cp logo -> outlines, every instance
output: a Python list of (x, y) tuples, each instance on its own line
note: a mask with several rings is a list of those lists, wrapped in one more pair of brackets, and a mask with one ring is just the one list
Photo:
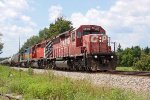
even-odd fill
[(97, 36), (99, 35), (95, 35), (91, 36), (91, 42), (99, 42), (97, 41), (101, 42), (105, 42), (103, 41), (107, 40), (107, 35), (103, 35), (100, 37)]

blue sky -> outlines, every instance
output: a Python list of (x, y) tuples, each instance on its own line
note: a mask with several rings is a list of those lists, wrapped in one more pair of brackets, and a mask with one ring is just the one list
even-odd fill
[(50, 23), (51, 22), (47, 20), (49, 16), (48, 15), (48, 10), (50, 7), (55, 5), (56, 6), (61, 6), (63, 9), (63, 16), (66, 17), (70, 17), (73, 12), (77, 12), (86, 13), (90, 8), (94, 8), (99, 7), (104, 10), (108, 10), (111, 5), (115, 3), (116, 2), (113, 2), (117, 0), (110, 0), (109, 2), (105, 0), (81, 0), (83, 1), (79, 0), (70, 0), (63, 2), (65, 1), (59, 0), (33, 0), (28, 3), (31, 5), (32, 5), (33, 11), (28, 12), (33, 19), (34, 17), (33, 21), (39, 23), (38, 26), (41, 27), (45, 27), (45, 25), (49, 25)]
[(150, 1), (148, 0), (0, 0), (0, 31), (3, 35), (1, 40), (4, 44), (3, 54), (0, 55), (0, 57), (3, 57), (10, 56), (18, 51), (18, 47), (19, 36), (21, 40), (21, 45), (25, 42), (27, 38), (31, 37), (33, 35), (37, 35), (39, 30), (49, 26), (50, 23), (54, 22), (55, 19), (60, 16), (64, 16), (68, 20), (72, 21), (74, 27), (78, 27), (82, 24), (91, 24), (100, 25), (105, 29), (107, 33), (112, 39), (112, 41), (116, 41), (117, 43), (121, 43), (121, 44), (123, 48), (138, 45), (142, 47), (149, 46), (150, 46), (150, 29), (149, 31), (150, 23)]

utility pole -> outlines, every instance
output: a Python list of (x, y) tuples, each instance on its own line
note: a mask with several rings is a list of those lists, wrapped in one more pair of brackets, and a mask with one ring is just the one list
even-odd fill
[(108, 37), (108, 44), (110, 47), (110, 37)]
[(20, 35), (19, 37), (19, 54), (20, 52)]
[(19, 49), (18, 54), (19, 52), (18, 56), (18, 60), (20, 64), (20, 35), (19, 37)]
[(116, 42), (111, 42), (114, 46), (114, 53), (116, 51), (115, 46), (116, 48)]

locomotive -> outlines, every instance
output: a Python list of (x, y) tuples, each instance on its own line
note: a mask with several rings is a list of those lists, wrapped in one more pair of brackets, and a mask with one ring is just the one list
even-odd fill
[(50, 68), (54, 69), (61, 68), (59, 69), (78, 70), (90, 71), (105, 70), (114, 70), (116, 69), (117, 61), (117, 57), (114, 51), (112, 51), (110, 44), (110, 39), (107, 35), (105, 30), (100, 26), (94, 25), (82, 25), (78, 28), (69, 30), (54, 37), (55, 38), (45, 40), (31, 47), (24, 50), (23, 52), (15, 54), (11, 59), (11, 65), (27, 67), (31, 66), (41, 68)]

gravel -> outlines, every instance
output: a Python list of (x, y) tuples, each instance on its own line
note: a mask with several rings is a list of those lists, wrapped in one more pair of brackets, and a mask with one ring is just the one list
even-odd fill
[[(55, 75), (67, 77), (74, 79), (80, 80), (85, 79), (89, 81), (94, 85), (102, 86), (107, 87), (119, 88), (127, 90), (131, 90), (137, 92), (145, 92), (150, 93), (150, 77), (138, 76), (123, 75), (119, 75), (99, 73), (89, 73), (73, 72), (69, 72), (61, 71), (51, 70), (54, 74)], [(48, 70), (40, 69), (34, 69), (34, 73), (44, 73), (48, 72)], [(26, 68), (25, 68), (19, 68), (25, 71), (29, 70)], [(18, 70), (18, 68), (17, 67), (13, 67), (13, 68)]]

